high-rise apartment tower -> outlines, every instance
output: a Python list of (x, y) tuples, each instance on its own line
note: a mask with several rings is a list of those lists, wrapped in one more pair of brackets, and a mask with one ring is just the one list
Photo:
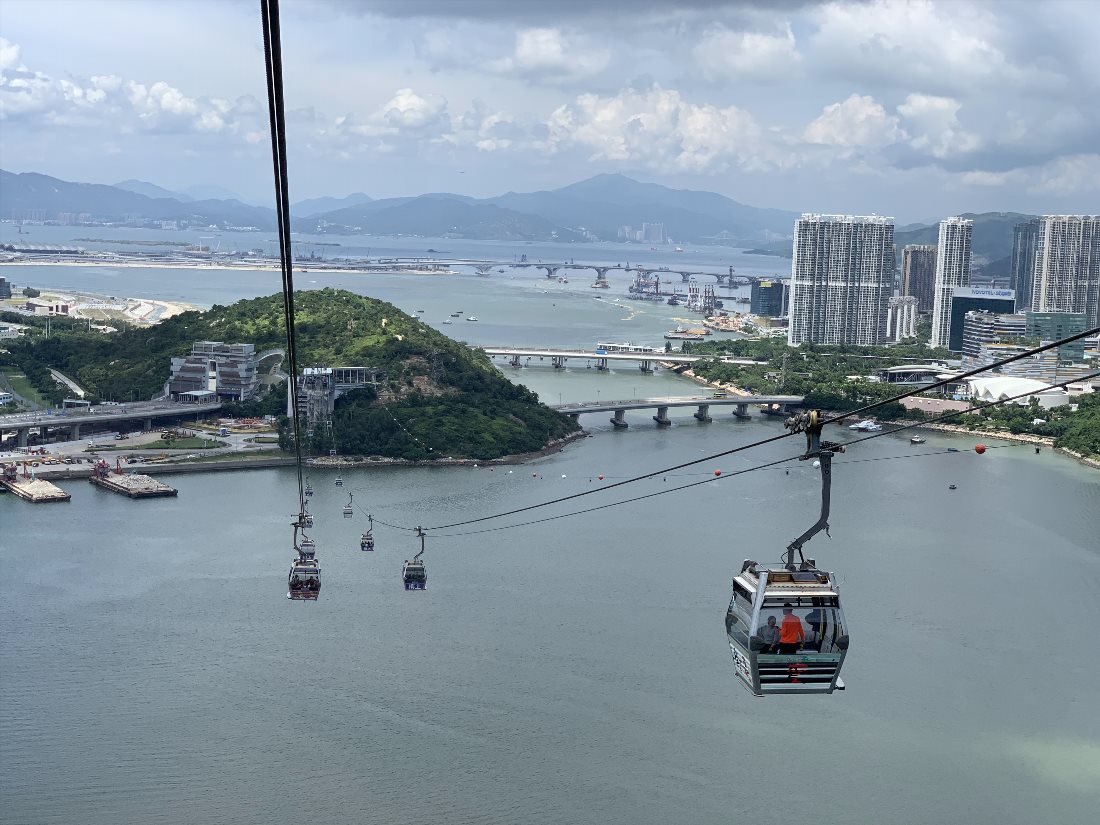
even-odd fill
[(936, 259), (936, 245), (906, 245), (903, 249), (902, 282), (901, 293), (905, 295), (917, 298), (917, 312), (931, 312), (933, 308)]
[(1038, 312), (1084, 312), (1089, 327), (1100, 324), (1100, 216), (1085, 216), (1081, 215), (1059, 216), (1048, 215), (1041, 217), (1035, 252), (1034, 280), (1031, 295), (1031, 310)]
[(879, 216), (848, 216), (805, 214), (795, 223), (788, 338), (790, 345), (805, 343), (874, 345), (885, 343), (888, 300), (892, 292), (894, 268), (893, 219)]
[(932, 335), (931, 342), (934, 347), (948, 347), (950, 333), (951, 300), (954, 288), (970, 286), (971, 264), (971, 244), (973, 221), (959, 217), (951, 217), (940, 222), (936, 257), (935, 286), (932, 320)]

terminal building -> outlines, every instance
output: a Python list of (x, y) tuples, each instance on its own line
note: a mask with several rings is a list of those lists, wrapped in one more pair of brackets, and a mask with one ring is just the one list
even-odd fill
[(248, 343), (229, 344), (215, 341), (201, 341), (194, 343), (190, 356), (173, 358), (167, 389), (172, 399), (184, 401), (207, 400), (232, 400), (241, 401), (253, 398), (259, 390), (258, 360), (255, 345)]
[[(385, 376), (384, 372), (375, 368), (361, 367), (311, 367), (303, 369), (298, 381), (298, 399), (299, 417), (307, 422), (307, 426), (311, 431), (318, 426), (331, 420), (336, 399), (355, 389), (368, 386), (376, 386)], [(290, 417), (292, 410), (292, 401), (288, 393), (287, 413)]]

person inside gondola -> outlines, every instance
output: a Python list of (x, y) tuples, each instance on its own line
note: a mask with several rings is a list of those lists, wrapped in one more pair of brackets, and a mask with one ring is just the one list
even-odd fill
[(775, 616), (768, 616), (766, 625), (759, 629), (758, 635), (765, 645), (759, 652), (763, 654), (773, 654), (777, 652), (780, 639), (780, 630), (777, 626)]
[(797, 653), (800, 645), (805, 642), (805, 633), (801, 620), (793, 612), (793, 607), (789, 602), (784, 604), (782, 622), (780, 628), (779, 653), (785, 655), (792, 655)]

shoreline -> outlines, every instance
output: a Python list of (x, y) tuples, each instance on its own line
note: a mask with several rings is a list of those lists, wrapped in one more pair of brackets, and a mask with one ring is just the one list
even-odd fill
[[(102, 267), (106, 268), (195, 269), (268, 272), (280, 272), (280, 267), (273, 264), (263, 264), (247, 265), (206, 261), (186, 262), (151, 261), (147, 262), (130, 260), (115, 261), (101, 260), (21, 260), (17, 261), (0, 261), (0, 268), (7, 266), (38, 267), (63, 266)], [(370, 269), (299, 265), (294, 267), (295, 272), (350, 274), (423, 275), (456, 275), (458, 271), (451, 269)]]
[[(569, 444), (591, 436), (585, 430), (579, 430), (562, 438), (552, 441), (539, 451), (508, 455), (493, 459), (480, 459), (468, 458), (415, 461), (403, 459), (364, 456), (322, 457), (306, 461), (306, 467), (324, 469), (359, 469), (367, 467), (465, 467), (486, 465), (499, 466), (519, 465), (562, 452)], [(139, 472), (152, 476), (177, 473), (208, 472), (255, 469), (268, 469), (274, 467), (293, 466), (297, 463), (293, 457), (280, 455), (244, 458), (227, 456), (214, 460), (150, 463), (128, 466), (126, 472)], [(93, 466), (52, 465), (34, 468), (35, 477), (46, 480), (91, 477)]]

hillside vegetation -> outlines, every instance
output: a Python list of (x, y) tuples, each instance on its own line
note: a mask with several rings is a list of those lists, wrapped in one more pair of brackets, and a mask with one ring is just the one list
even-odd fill
[[(450, 457), (492, 458), (537, 450), (577, 429), (575, 421), (540, 404), (532, 392), (505, 379), (482, 353), (468, 349), (389, 304), (342, 290), (328, 289), (296, 293), (296, 326), (300, 366), (364, 366), (382, 371), (385, 376), (376, 389), (360, 390), (338, 401), (333, 432), (313, 433), (315, 450), (327, 452), (334, 442), (338, 452), (415, 459)], [(67, 393), (53, 382), (47, 368), (60, 370), (100, 398), (124, 400), (157, 396), (169, 376), (171, 358), (188, 354), (195, 340), (255, 343), (258, 351), (285, 347), (281, 294), (174, 316), (150, 328), (131, 328), (109, 336), (72, 330), (9, 345), (9, 352), (0, 356), (0, 365), (18, 366), (43, 394), (55, 401)]]

